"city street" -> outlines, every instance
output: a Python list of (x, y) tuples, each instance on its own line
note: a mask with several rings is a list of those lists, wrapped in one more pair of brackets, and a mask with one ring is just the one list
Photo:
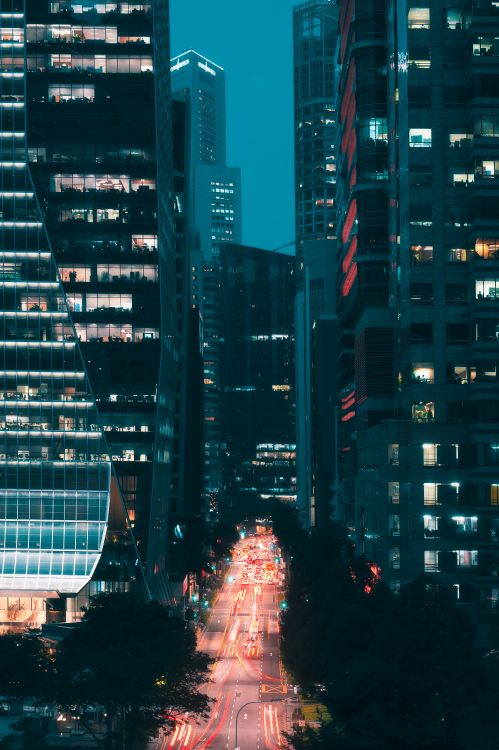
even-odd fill
[(199, 643), (200, 648), (216, 659), (212, 672), (212, 681), (207, 691), (214, 700), (212, 712), (208, 721), (200, 724), (186, 717), (163, 742), (161, 750), (203, 750), (208, 747), (214, 750), (234, 750), (237, 746), (241, 750), (275, 749), (286, 746), (281, 733), (287, 729), (286, 706), (287, 685), (281, 670), (279, 657), (278, 584), (282, 574), (274, 559), (280, 553), (274, 546), (275, 540), (271, 536), (261, 537), (255, 536), (239, 542), (234, 552), (234, 556), (204, 632)]

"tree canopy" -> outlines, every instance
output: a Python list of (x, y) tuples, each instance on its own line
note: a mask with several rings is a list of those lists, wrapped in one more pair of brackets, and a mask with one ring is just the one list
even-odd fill
[[(498, 659), (492, 654), (485, 658), (476, 647), (475, 626), (452, 592), (433, 577), (422, 576), (395, 595), (381, 583), (378, 566), (357, 556), (344, 528), (333, 523), (301, 540), (301, 549), (294, 551), (282, 629), (282, 653), (287, 669), (308, 694), (319, 694), (332, 719), (319, 730), (305, 728), (292, 737), (295, 750), (448, 750), (488, 750), (499, 746), (499, 730), (490, 719), (493, 714), (490, 695), (499, 685)], [(277, 523), (276, 534), (282, 533)]]
[(169, 725), (177, 715), (185, 713), (207, 715), (211, 700), (199, 688), (208, 680), (210, 657), (196, 649), (196, 634), (184, 621), (155, 602), (142, 602), (127, 594), (113, 594), (96, 597), (84, 615), (82, 622), (69, 631), (52, 657), (40, 639), (32, 637), (6, 636), (0, 639), (0, 694), (10, 697), (30, 697), (52, 702), (63, 709), (78, 708), (83, 717), (87, 706), (99, 707), (107, 717), (107, 733), (104, 741), (94, 734), (97, 743), (112, 750), (125, 732), (127, 748), (143, 747), (149, 739), (156, 735), (160, 727)]

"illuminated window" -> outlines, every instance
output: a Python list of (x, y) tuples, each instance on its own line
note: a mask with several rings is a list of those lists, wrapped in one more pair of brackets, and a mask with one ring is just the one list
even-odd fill
[(424, 483), (423, 488), (424, 501), (424, 505), (438, 505), (437, 492), (437, 485), (434, 483)]
[(433, 466), (437, 465), (437, 444), (423, 444), (422, 449), (423, 447), (423, 462), (425, 466)]
[(479, 259), (488, 260), (495, 260), (499, 259), (499, 239), (495, 238), (489, 239), (484, 239), (480, 238), (475, 240), (475, 254)]
[(414, 266), (422, 263), (433, 263), (433, 246), (411, 245), (410, 248), (411, 262)]
[(396, 515), (391, 515), (388, 520), (389, 522), (389, 536), (400, 536), (400, 516)]
[(431, 128), (411, 128), (409, 131), (409, 143), (410, 147), (431, 147), (432, 143), (432, 133)]
[(390, 503), (397, 504), (400, 502), (400, 482), (388, 482), (388, 499)]
[(454, 185), (466, 185), (470, 183), (474, 182), (474, 175), (470, 173), (452, 173), (452, 181)]
[(478, 551), (474, 550), (455, 550), (457, 566), (461, 568), (465, 568), (476, 567), (478, 564)]
[(424, 538), (438, 538), (439, 534), (439, 524), (440, 518), (432, 515), (424, 515), (423, 518), (424, 534)]
[(414, 363), (412, 370), (412, 380), (417, 382), (426, 383), (433, 383), (434, 379), (434, 368), (432, 363)]
[(447, 8), (446, 13), (446, 18), (447, 28), (451, 29), (456, 30), (462, 29), (463, 25), (462, 14), (462, 10), (459, 8)]
[(451, 518), (456, 525), (457, 532), (461, 534), (465, 534), (476, 533), (478, 530), (478, 518), (475, 516), (468, 517), (464, 516), (455, 516)]
[(491, 35), (478, 35), (474, 37), (472, 47), (474, 56), (483, 56), (490, 57), (499, 55), (499, 37)]
[(408, 28), (413, 29), (430, 29), (430, 8), (410, 8), (408, 12)]
[(389, 567), (392, 569), (400, 569), (400, 548), (393, 548), (389, 550)]
[(490, 504), (494, 506), (499, 506), (499, 484), (492, 484), (490, 487)]
[(424, 550), (424, 568), (425, 572), (439, 572), (438, 561), (439, 552), (434, 550)]
[(361, 119), (358, 126), (359, 138), (359, 144), (362, 145), (372, 142), (379, 143), (388, 143), (388, 125), (387, 118), (381, 117), (373, 117), (365, 119)]
[(399, 465), (399, 444), (392, 444), (388, 446), (388, 463), (391, 465)]
[(468, 250), (465, 248), (449, 248), (449, 254), (448, 258), (449, 262), (466, 262), (468, 258)]
[(412, 404), (412, 421), (416, 423), (423, 423), (434, 422), (435, 412), (434, 402), (418, 402)]
[(472, 135), (464, 133), (449, 133), (449, 146), (452, 148), (458, 148), (467, 145), (472, 139)]
[(490, 279), (478, 279), (475, 283), (475, 295), (477, 300), (497, 300), (499, 297), (499, 278), (494, 278)]

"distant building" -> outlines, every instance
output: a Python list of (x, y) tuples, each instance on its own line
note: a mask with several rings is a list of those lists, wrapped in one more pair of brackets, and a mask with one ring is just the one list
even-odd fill
[(267, 500), (273, 498), (295, 503), (296, 499), (295, 453), (293, 304), (295, 291), (294, 258), (285, 254), (237, 245), (224, 245), (220, 254), (222, 425), (224, 497), (231, 505), (250, 504), (253, 499)]
[(222, 485), (220, 414), (221, 403), (220, 380), (220, 365), (219, 256), (222, 246), (227, 243), (242, 243), (241, 178), (240, 169), (226, 165), (225, 70), (191, 49), (171, 60), (172, 89), (189, 102), (191, 180), (193, 200), (189, 210), (189, 225), (191, 248), (191, 306), (199, 308), (202, 320), (204, 375), (204, 444), (205, 462), (203, 488), (207, 512), (217, 515)]
[(338, 277), (341, 407), (341, 477), (344, 500), (343, 515), (356, 534), (359, 549), (380, 563), (385, 578), (395, 590), (420, 573), (435, 574), (453, 586), (458, 599), (492, 609), (499, 600), (499, 499), (497, 474), (499, 418), (498, 363), (499, 297), (497, 293), (499, 219), (496, 172), (499, 131), (499, 66), (494, 39), (499, 33), (499, 18), (495, 4), (486, 0), (449, 7), (441, 1), (426, 7), (358, 1), (341, 4), (338, 97), (340, 120), (338, 136)]
[(189, 50), (171, 59), (172, 88), (175, 93), (188, 92), (190, 97), (190, 146), (189, 151), (192, 169), (198, 163), (205, 164), (226, 165), (226, 119), (225, 74), (224, 69), (193, 50)]
[(336, 160), (335, 151), (336, 131), (334, 51), (336, 47), (339, 7), (330, 0), (310, 0), (295, 7), (293, 13), (294, 57), (294, 110), (297, 291), (296, 302), (296, 373), (297, 479), (298, 506), (303, 525), (307, 528), (320, 524), (336, 513), (336, 323), (335, 278), (336, 237), (335, 224)]

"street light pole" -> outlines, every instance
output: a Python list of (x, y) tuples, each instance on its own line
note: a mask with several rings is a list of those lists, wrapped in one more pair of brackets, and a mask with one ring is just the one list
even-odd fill
[(250, 701), (245, 703), (241, 706), (237, 712), (236, 716), (235, 727), (235, 750), (241, 750), (238, 746), (238, 723), (239, 715), (243, 709), (249, 705), (267, 703), (280, 702), (285, 699), (274, 699), (267, 701)]

